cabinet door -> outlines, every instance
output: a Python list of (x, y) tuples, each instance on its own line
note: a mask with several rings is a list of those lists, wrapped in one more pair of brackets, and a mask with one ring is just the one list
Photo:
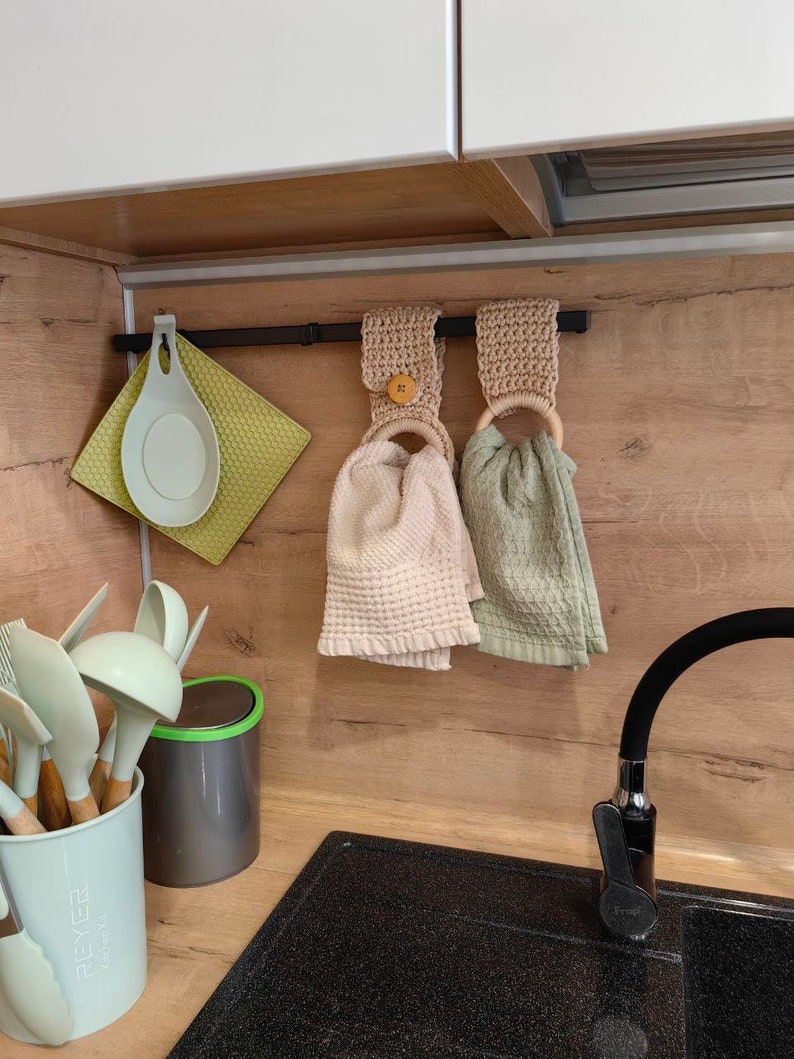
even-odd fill
[(462, 0), (463, 153), (471, 159), (523, 151), (536, 152), (603, 144), (688, 137), (711, 132), (741, 132), (794, 125), (794, 75), (791, 56), (794, 37), (794, 4), (769, 0), (603, 0)]
[(93, 0), (0, 0), (0, 143), (0, 202), (29, 201), (130, 189), (157, 189), (456, 158), (456, 0)]

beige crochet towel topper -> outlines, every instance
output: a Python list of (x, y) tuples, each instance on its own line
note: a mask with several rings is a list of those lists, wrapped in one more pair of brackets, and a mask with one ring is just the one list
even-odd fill
[(362, 323), (362, 380), (370, 395), (372, 424), (362, 441), (387, 440), (401, 433), (416, 433), (445, 456), (451, 466), (454, 461), (454, 447), (446, 429), (439, 420), (445, 341), (435, 337), (435, 325), (441, 311), (433, 307), (391, 307), (365, 313)]
[(475, 428), (475, 432), (485, 429), (495, 417), (504, 417), (521, 408), (533, 410), (544, 419), (548, 432), (558, 447), (562, 450), (563, 432), (562, 423), (555, 407), (555, 392), (558, 379), (558, 346), (557, 315), (560, 303), (551, 299), (516, 299), (485, 304), (478, 309), (476, 320), (479, 377), (487, 405)]

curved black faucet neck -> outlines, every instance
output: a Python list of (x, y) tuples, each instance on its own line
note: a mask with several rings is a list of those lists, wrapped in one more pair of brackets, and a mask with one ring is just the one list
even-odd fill
[(751, 610), (728, 615), (701, 626), (683, 636), (659, 655), (642, 678), (633, 695), (626, 715), (621, 738), (618, 787), (611, 801), (597, 803), (593, 811), (593, 819), (604, 866), (599, 904), (599, 918), (610, 932), (625, 938), (644, 938), (653, 928), (657, 915), (654, 857), (656, 812), (645, 791), (645, 767), (650, 730), (661, 699), (681, 674), (698, 660), (720, 649), (740, 642), (768, 638), (794, 638), (794, 607)]
[(769, 638), (794, 638), (794, 607), (781, 607), (750, 610), (725, 616), (698, 627), (677, 640), (657, 657), (640, 681), (631, 699), (624, 721), (620, 747), (620, 757), (627, 761), (644, 761), (647, 756), (649, 736), (656, 711), (665, 694), (681, 674), (702, 658), (721, 649), (741, 642)]

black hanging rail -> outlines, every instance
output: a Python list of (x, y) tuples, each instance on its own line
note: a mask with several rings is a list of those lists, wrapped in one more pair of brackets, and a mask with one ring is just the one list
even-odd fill
[[(179, 329), (179, 334), (201, 349), (233, 347), (281, 345), (297, 345), (306, 346), (327, 342), (361, 342), (361, 322), (338, 324), (310, 323), (306, 325), (190, 331)], [(452, 338), (475, 336), (475, 317), (443, 317), (438, 320), (435, 330), (437, 337)], [(150, 349), (152, 336), (150, 332), (133, 334), (116, 334), (113, 339), (113, 347), (116, 352), (144, 353)], [(590, 311), (560, 311), (557, 316), (558, 332), (586, 333), (590, 325)]]

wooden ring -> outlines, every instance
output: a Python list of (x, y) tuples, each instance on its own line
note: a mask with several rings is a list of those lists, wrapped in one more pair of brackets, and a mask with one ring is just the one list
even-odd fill
[(448, 439), (433, 425), (421, 419), (412, 417), (401, 417), (403, 418), (384, 423), (369, 434), (369, 440), (388, 440), (401, 433), (409, 433), (418, 435), (444, 456), (451, 466), (454, 461), (454, 451)]
[[(563, 439), (563, 427), (561, 419), (555, 408), (551, 408), (548, 412), (539, 411), (534, 403), (530, 403), (531, 399), (518, 396), (511, 402), (514, 408), (528, 408), (537, 413), (543, 420), (548, 432), (560, 451), (562, 451)], [(495, 413), (490, 407), (486, 407), (477, 422), (474, 433), (479, 432), (489, 426), (495, 418)]]

